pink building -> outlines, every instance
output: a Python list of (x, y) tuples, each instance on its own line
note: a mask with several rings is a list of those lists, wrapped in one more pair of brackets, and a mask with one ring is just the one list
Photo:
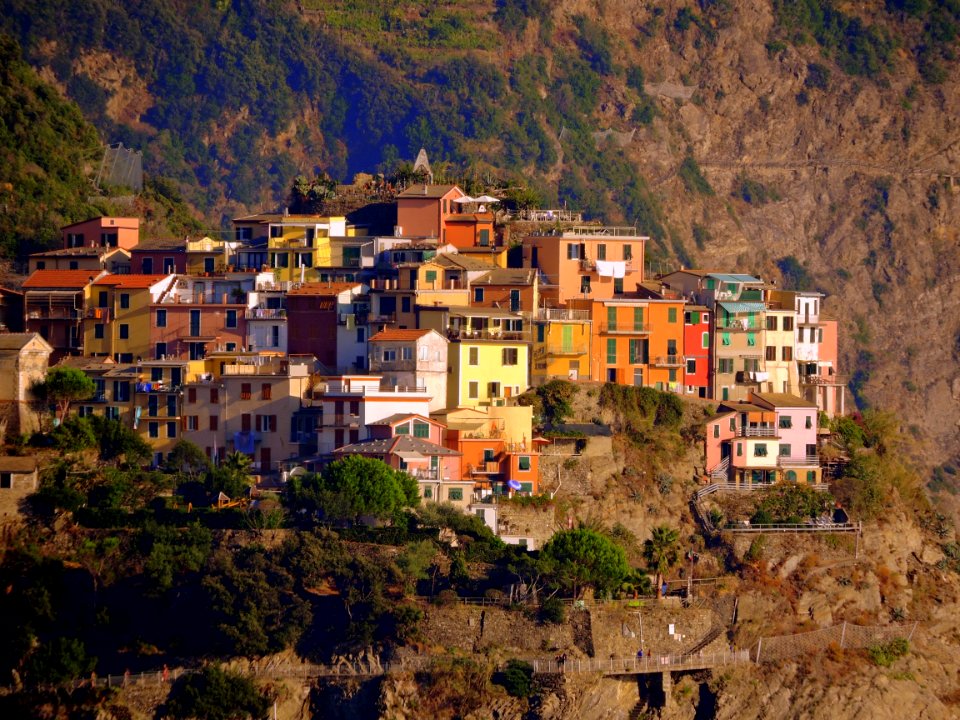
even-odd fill
[(130, 250), (139, 243), (139, 230), (140, 222), (139, 218), (112, 217), (99, 217), (71, 224), (61, 228), (63, 248), (98, 247), (112, 247)]
[(817, 423), (818, 409), (815, 404), (795, 396), (784, 394), (751, 392), (746, 402), (721, 403), (717, 414), (706, 423), (705, 451), (707, 472), (713, 482), (726, 482), (741, 485), (770, 484), (776, 482), (817, 484), (821, 480), (817, 447)]

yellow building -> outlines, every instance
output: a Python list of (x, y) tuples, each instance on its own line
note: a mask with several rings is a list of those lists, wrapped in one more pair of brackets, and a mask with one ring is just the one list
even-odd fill
[(582, 378), (589, 379), (591, 364), (590, 360), (592, 324), (589, 310), (561, 308), (542, 308), (537, 311), (533, 340), (531, 381), (535, 385), (554, 379), (578, 380)]
[(231, 244), (221, 240), (216, 240), (206, 236), (199, 239), (186, 241), (186, 273), (196, 275), (210, 275), (223, 273), (228, 266), (232, 264), (230, 252)]
[(89, 289), (83, 326), (84, 340), (84, 354), (91, 357), (109, 357), (120, 363), (128, 363), (152, 357), (150, 342), (151, 329), (150, 308), (176, 279), (176, 275), (106, 275), (94, 282)]
[(800, 395), (798, 369), (795, 360), (795, 312), (793, 308), (782, 309), (768, 306), (765, 314), (763, 339), (764, 355), (761, 372), (757, 374), (758, 384), (761, 392), (767, 392)]
[(313, 281), (318, 279), (316, 268), (328, 268), (333, 266), (333, 255), (330, 242), (330, 237), (348, 237), (348, 232), (345, 216), (331, 216), (279, 214), (263, 213), (234, 219), (237, 240), (245, 245), (238, 250), (238, 266), (259, 269), (265, 264), (272, 270), (277, 281)]
[(455, 338), (450, 342), (448, 355), (451, 371), (447, 388), (447, 404), (448, 408), (504, 405), (507, 399), (525, 392), (529, 386), (529, 344), (521, 340), (505, 340), (491, 335), (481, 338)]

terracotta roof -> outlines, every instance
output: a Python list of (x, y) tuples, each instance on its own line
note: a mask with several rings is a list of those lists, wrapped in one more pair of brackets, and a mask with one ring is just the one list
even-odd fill
[(0, 471), (4, 472), (25, 473), (34, 472), (37, 468), (37, 461), (35, 457), (15, 456), (0, 456)]
[(58, 288), (79, 289), (84, 287), (99, 276), (101, 271), (89, 270), (37, 270), (23, 283), (22, 288)]
[(314, 282), (310, 283), (303, 283), (297, 288), (288, 291), (288, 295), (305, 295), (328, 296), (338, 295), (342, 292), (359, 287), (362, 283), (354, 282)]
[(817, 405), (800, 397), (785, 393), (761, 393), (753, 392), (754, 399), (768, 404), (773, 407), (794, 408), (817, 408)]
[(156, 274), (149, 275), (131, 274), (111, 274), (103, 277), (97, 280), (93, 285), (108, 285), (118, 288), (141, 289), (146, 289), (163, 280), (171, 277), (170, 275)]
[(434, 262), (444, 266), (451, 266), (466, 270), (489, 270), (491, 266), (489, 262), (487, 262), (473, 258), (459, 255), (459, 253), (442, 253), (427, 262)]
[(156, 251), (160, 250), (173, 251), (186, 251), (186, 240), (179, 238), (151, 238), (142, 241), (132, 248), (131, 252), (144, 251)]
[(35, 338), (40, 338), (39, 334), (31, 332), (27, 333), (6, 333), (0, 334), (0, 351), (14, 350), (19, 351), (26, 345)]
[(455, 189), (460, 191), (460, 197), (464, 194), (457, 185), (430, 185), (421, 183), (413, 185), (398, 195), (398, 199), (425, 198), (438, 199)]
[(397, 329), (387, 328), (377, 333), (373, 336), (369, 338), (369, 342), (408, 341), (414, 341), (430, 333), (431, 329)]

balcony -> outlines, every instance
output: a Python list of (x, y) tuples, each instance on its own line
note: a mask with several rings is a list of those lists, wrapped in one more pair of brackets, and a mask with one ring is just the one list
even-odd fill
[(587, 354), (589, 348), (584, 344), (564, 346), (542, 346), (537, 348), (534, 354), (534, 358), (572, 357), (581, 356)]
[(716, 328), (722, 331), (732, 331), (759, 332), (761, 328), (749, 325), (746, 319), (735, 318), (726, 321), (720, 320), (717, 321)]
[(737, 371), (735, 374), (735, 382), (738, 384), (750, 384), (755, 385), (760, 383), (761, 381), (756, 378), (757, 371)]
[(540, 308), (537, 313), (537, 319), (544, 321), (566, 321), (589, 322), (591, 319), (589, 310), (584, 310), (561, 308)]
[(245, 318), (249, 320), (257, 320), (261, 319), (266, 320), (287, 319), (286, 309), (278, 308), (253, 308), (245, 310)]
[(600, 334), (619, 334), (623, 335), (638, 334), (649, 334), (652, 329), (651, 325), (644, 323), (622, 323), (612, 324), (602, 323), (600, 326)]
[(475, 475), (493, 475), (500, 474), (500, 463), (495, 460), (493, 461), (485, 461), (475, 465), (468, 465), (468, 473)]
[(105, 323), (109, 323), (111, 319), (111, 312), (110, 308), (104, 308), (99, 307), (95, 308), (90, 308), (86, 309), (84, 316), (89, 319), (99, 320)]
[(96, 403), (103, 403), (108, 401), (104, 392), (100, 392), (95, 394), (83, 402)]
[(841, 386), (846, 385), (846, 377), (842, 375), (801, 375), (799, 379), (800, 385), (809, 386)]
[(778, 436), (777, 428), (772, 426), (748, 426), (739, 428), (737, 434), (740, 437), (767, 437), (774, 438)]
[(449, 481), (450, 479), (448, 475), (443, 475), (440, 468), (419, 468), (413, 471), (414, 478), (419, 481)]
[(396, 320), (396, 313), (382, 313), (380, 314), (369, 314), (367, 318), (367, 322), (373, 324), (385, 323), (386, 324), (393, 324)]
[(806, 468), (819, 467), (819, 457), (816, 455), (809, 455), (801, 458), (781, 457), (777, 457), (777, 465), (782, 468)]
[(461, 340), (509, 341), (514, 342), (531, 342), (531, 335), (529, 331), (503, 331), (498, 328), (490, 329), (467, 329), (451, 328), (447, 330), (447, 338), (454, 341)]
[(335, 414), (332, 422), (328, 427), (341, 427), (358, 428), (360, 424), (360, 419), (359, 415), (353, 414)]
[(28, 307), (26, 315), (28, 320), (72, 320), (81, 319), (85, 312), (81, 309), (61, 307)]
[(664, 356), (659, 356), (654, 359), (653, 365), (659, 367), (681, 367), (685, 364), (685, 360), (684, 356), (678, 355), (668, 355)]

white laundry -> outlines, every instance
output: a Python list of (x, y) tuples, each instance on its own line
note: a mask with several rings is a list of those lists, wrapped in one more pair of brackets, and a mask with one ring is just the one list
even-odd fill
[(610, 261), (596, 260), (596, 266), (598, 275), (602, 277), (614, 277), (615, 267), (614, 269), (615, 263)]

